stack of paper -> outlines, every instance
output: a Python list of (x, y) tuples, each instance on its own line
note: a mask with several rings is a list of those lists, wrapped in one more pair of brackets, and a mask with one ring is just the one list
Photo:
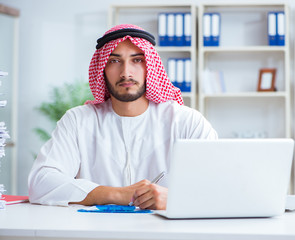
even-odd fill
[[(9, 138), (8, 131), (7, 133), (6, 127), (4, 122), (0, 120), (0, 160), (4, 155), (5, 157), (5, 153), (4, 148), (6, 139)], [(0, 184), (0, 209), (5, 209), (5, 202), (3, 199), (2, 195), (5, 190), (4, 189), (4, 185), (2, 184)], [(4, 94), (3, 95), (0, 91), (0, 108), (6, 107), (7, 101), (1, 98)], [(1, 71), (0, 72), (0, 77), (8, 75), (8, 73)], [(1, 87), (2, 83), (0, 80), (0, 85)], [(0, 168), (1, 166), (1, 161), (0, 163)]]
[(0, 210), (3, 209), (5, 209), (5, 203), (7, 203), (3, 200), (2, 195), (4, 191), (5, 191), (4, 186), (3, 184), (0, 184)]
[[(6, 129), (5, 123), (4, 122), (0, 122), (0, 158), (4, 156), (5, 156), (4, 146), (5, 146), (6, 139), (9, 138), (9, 135)], [(0, 165), (1, 167), (1, 163)]]
[(286, 202), (286, 204), (285, 209), (290, 211), (294, 211), (295, 209), (295, 195), (287, 195)]
[(6, 72), (4, 72), (0, 70), (0, 76), (7, 76), (9, 74)]
[[(0, 158), (6, 155), (5, 154), (4, 148), (6, 139), (9, 138), (8, 131), (7, 133), (6, 127), (4, 122), (0, 120)], [(7, 103), (7, 101), (3, 99), (0, 98), (0, 108), (5, 107)], [(0, 72), (0, 77), (8, 75), (8, 73), (1, 71)], [(2, 97), (4, 95), (0, 93), (0, 97)], [(0, 87), (2, 83), (0, 80)], [(0, 165), (1, 167), (1, 163)]]
[(21, 203), (29, 202), (29, 197), (27, 196), (11, 195), (6, 195), (2, 194), (2, 201), (5, 201), (6, 205), (9, 205)]
[(224, 93), (226, 92), (226, 88), (224, 78), (223, 72), (221, 71), (214, 71), (206, 69), (206, 70), (203, 71), (203, 90), (205, 94), (213, 94)]

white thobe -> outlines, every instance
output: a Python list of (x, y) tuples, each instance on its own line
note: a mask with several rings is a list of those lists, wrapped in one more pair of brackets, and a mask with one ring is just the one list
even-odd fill
[(31, 202), (49, 205), (60, 205), (67, 206), (69, 202), (78, 202), (83, 200), (89, 192), (100, 185), (119, 187), (130, 185), (144, 179), (151, 180), (161, 172), (166, 171), (168, 175), (163, 178), (159, 184), (167, 187), (169, 173), (170, 152), (175, 139), (185, 139), (192, 138), (213, 139), (217, 138), (217, 134), (205, 118), (196, 110), (180, 105), (175, 102), (169, 102), (157, 104), (150, 101), (148, 109), (141, 115), (134, 117), (123, 117), (118, 115), (113, 111), (111, 101), (109, 100), (101, 104), (95, 105), (90, 104), (73, 108), (68, 111), (57, 124), (50, 140), (42, 147), (29, 175), (29, 196)]

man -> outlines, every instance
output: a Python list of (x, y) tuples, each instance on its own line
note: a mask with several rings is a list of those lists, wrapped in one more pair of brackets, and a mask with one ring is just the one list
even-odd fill
[[(34, 164), (29, 177), (29, 194), (31, 202), (50, 205), (67, 205), (72, 202), (86, 205), (103, 204), (115, 204), (126, 205), (131, 201), (137, 206), (143, 209), (166, 209), (167, 190), (167, 182), (169, 174), (170, 153), (175, 139), (182, 138), (192, 138), (215, 139), (217, 135), (210, 125), (199, 112), (184, 106), (180, 90), (172, 85), (167, 76), (160, 58), (153, 46), (155, 44), (153, 36), (137, 26), (131, 25), (118, 25), (106, 32), (102, 38), (98, 39), (97, 49), (93, 56), (89, 70), (89, 84), (95, 100), (86, 102), (87, 104), (69, 110), (58, 123), (51, 139), (42, 148)], [(150, 180), (163, 171), (168, 173), (158, 184), (151, 184)]]

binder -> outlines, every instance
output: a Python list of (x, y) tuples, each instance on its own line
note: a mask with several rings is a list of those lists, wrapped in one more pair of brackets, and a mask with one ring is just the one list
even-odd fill
[(220, 14), (218, 13), (212, 13), (211, 16), (211, 46), (219, 46), (220, 32)]
[(176, 80), (177, 86), (182, 92), (184, 89), (184, 60), (182, 59), (177, 59), (176, 64)]
[(167, 16), (167, 31), (168, 39), (167, 43), (169, 43), (166, 45), (170, 46), (174, 46), (175, 44), (175, 14), (173, 13), (168, 13)]
[(178, 46), (184, 46), (184, 14), (182, 13), (175, 13), (175, 44), (173, 45)]
[(184, 13), (184, 46), (191, 46), (191, 34), (192, 36), (191, 27), (191, 13)]
[(203, 45), (206, 46), (211, 46), (211, 14), (209, 13), (204, 13), (203, 18)]
[(276, 37), (277, 39), (276, 32), (277, 32), (276, 27), (277, 23), (276, 25), (277, 20), (276, 13), (274, 12), (269, 12), (268, 15), (268, 41), (270, 46), (278, 45), (277, 44), (277, 42)]
[(181, 91), (186, 92), (190, 92), (191, 90), (192, 75), (191, 74), (191, 59), (189, 58), (169, 58), (168, 61), (168, 76), (170, 80), (174, 86), (179, 88)]
[(6, 195), (2, 194), (2, 201), (3, 199), (6, 203), (6, 205), (9, 205), (21, 203), (29, 202), (29, 197), (27, 196), (10, 195)]
[(162, 46), (191, 46), (191, 13), (180, 12), (168, 13), (164, 13), (164, 12), (158, 14), (158, 25), (159, 45)]
[(165, 13), (159, 13), (158, 18), (158, 28), (159, 42), (159, 46), (167, 46), (168, 44), (167, 27), (167, 14)]
[(169, 58), (168, 61), (168, 76), (173, 85), (175, 86), (177, 85), (176, 82), (176, 59), (172, 58)]
[(277, 45), (282, 46), (286, 45), (285, 44), (285, 13), (283, 12), (278, 12), (276, 13), (277, 17), (277, 32), (276, 36), (277, 40)]
[(184, 60), (184, 87), (183, 91), (186, 92), (191, 92), (191, 84), (192, 80), (191, 67), (191, 59), (189, 58), (185, 59)]

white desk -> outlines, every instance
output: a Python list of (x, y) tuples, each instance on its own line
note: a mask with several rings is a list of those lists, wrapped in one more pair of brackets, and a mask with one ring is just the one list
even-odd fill
[(17, 239), (71, 239), (180, 239), (221, 240), (252, 240), (256, 239), (263, 240), (267, 239), (276, 240), (295, 240), (295, 212), (286, 212), (283, 216), (272, 218), (227, 219), (206, 219), (184, 220), (168, 220), (153, 214), (121, 214), (83, 213), (77, 212), (77, 206), (65, 207), (59, 207), (43, 206), (27, 204), (8, 205), (6, 210), (0, 211), (0, 239), (14, 240)]

